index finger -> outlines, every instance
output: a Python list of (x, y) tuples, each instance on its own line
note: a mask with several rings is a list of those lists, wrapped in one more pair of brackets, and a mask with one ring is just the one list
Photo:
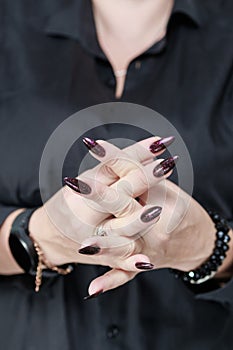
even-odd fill
[(94, 169), (87, 171), (85, 175), (95, 174), (95, 178), (105, 184), (109, 185), (116, 181), (118, 177), (122, 177), (135, 170), (141, 168), (143, 164), (152, 162), (155, 156), (161, 155), (174, 140), (174, 136), (170, 136), (162, 139), (156, 136), (139, 141), (132, 145), (127, 147), (122, 150), (107, 141), (100, 140), (96, 141), (85, 137), (84, 142), (91, 152), (92, 156), (99, 160), (102, 163)]

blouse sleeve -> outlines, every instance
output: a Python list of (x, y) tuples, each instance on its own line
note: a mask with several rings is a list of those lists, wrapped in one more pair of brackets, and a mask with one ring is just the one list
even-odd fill
[(2, 225), (4, 221), (10, 213), (20, 208), (15, 206), (11, 206), (3, 205), (1, 202), (0, 204), (0, 228), (1, 226)]

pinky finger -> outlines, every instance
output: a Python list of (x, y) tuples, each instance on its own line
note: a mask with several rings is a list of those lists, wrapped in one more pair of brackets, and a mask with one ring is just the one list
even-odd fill
[(103, 275), (93, 280), (90, 284), (88, 290), (89, 295), (83, 299), (86, 300), (91, 299), (109, 290), (115, 289), (116, 288), (128, 282), (134, 278), (138, 272), (124, 271), (126, 270), (116, 269), (112, 269)]

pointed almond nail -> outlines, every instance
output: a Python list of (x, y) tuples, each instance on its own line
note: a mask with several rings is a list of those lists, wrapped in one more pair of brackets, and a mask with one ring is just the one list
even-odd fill
[(103, 290), (101, 290), (91, 295), (86, 296), (82, 299), (85, 300), (85, 301), (88, 300), (95, 298), (104, 293)]
[(81, 254), (90, 255), (94, 255), (100, 252), (101, 248), (100, 250), (100, 247), (94, 245), (92, 246), (87, 246), (80, 249), (79, 250), (78, 252)]
[(83, 141), (85, 145), (86, 145), (89, 150), (98, 156), (102, 158), (103, 157), (104, 157), (106, 153), (104, 148), (100, 145), (93, 139), (85, 137), (84, 139), (83, 137)]
[(155, 177), (161, 177), (165, 175), (172, 170), (175, 166), (179, 158), (178, 156), (173, 156), (175, 157), (170, 157), (164, 160), (154, 168), (153, 173)]
[(150, 263), (144, 262), (137, 262), (135, 265), (137, 269), (144, 270), (150, 270), (154, 268), (154, 265)]
[(162, 208), (158, 206), (153, 206), (155, 207), (152, 207), (144, 211), (141, 216), (141, 221), (147, 223), (145, 222), (149, 222), (151, 221), (157, 217), (161, 214)]
[(152, 153), (154, 154), (166, 149), (166, 148), (174, 142), (175, 138), (174, 136), (168, 136), (170, 137), (161, 138), (161, 139), (156, 141), (151, 144), (149, 148)]
[(78, 193), (82, 194), (86, 194), (86, 195), (91, 193), (91, 187), (89, 185), (82, 181), (78, 179), (69, 177), (65, 177), (64, 180), (65, 184), (73, 190)]

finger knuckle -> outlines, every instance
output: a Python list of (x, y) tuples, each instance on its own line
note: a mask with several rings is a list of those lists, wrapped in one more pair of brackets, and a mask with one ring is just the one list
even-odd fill
[(115, 158), (110, 158), (112, 159), (108, 160), (107, 165), (109, 167), (112, 169), (119, 169), (117, 168), (121, 167), (121, 161), (122, 163), (121, 159), (120, 159), (116, 157), (113, 157)]
[(149, 187), (149, 179), (147, 175), (146, 176), (145, 172), (141, 172), (139, 175), (139, 177), (141, 184), (143, 188), (148, 189)]
[(123, 255), (122, 254), (122, 259), (124, 259), (134, 254), (136, 250), (136, 244), (135, 240), (131, 240), (125, 247), (125, 251)]
[(136, 168), (136, 164), (130, 159), (122, 157), (117, 157), (117, 154), (115, 157), (108, 161), (107, 165), (118, 175), (123, 176), (127, 175), (130, 172)]
[(100, 195), (99, 193), (99, 198), (100, 202), (107, 202), (111, 200), (111, 192), (107, 186), (103, 188), (102, 189)]
[(116, 178), (116, 174), (111, 167), (110, 167), (106, 165), (102, 165), (101, 169), (100, 167), (101, 175), (108, 177), (107, 178), (113, 179), (111, 178), (115, 179)]
[(127, 216), (131, 214), (136, 210), (137, 202), (129, 198), (122, 206), (122, 202), (118, 201), (118, 207), (116, 207), (116, 209), (115, 213), (114, 213), (116, 217), (123, 217)]

